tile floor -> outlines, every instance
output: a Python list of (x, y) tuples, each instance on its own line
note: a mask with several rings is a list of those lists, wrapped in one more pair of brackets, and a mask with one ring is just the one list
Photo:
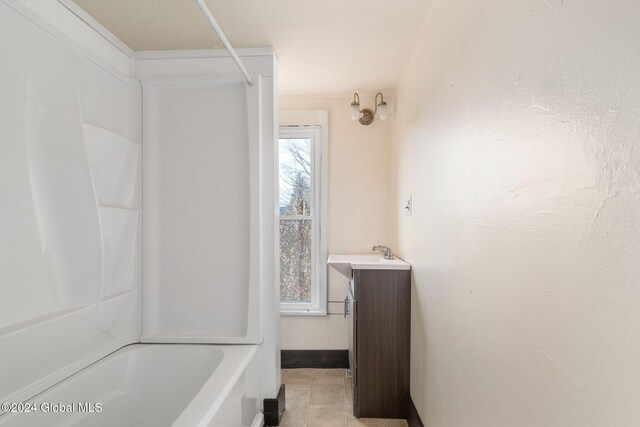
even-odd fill
[(365, 426), (388, 427), (409, 427), (405, 420), (377, 419), (362, 418), (358, 419), (353, 416), (353, 405), (350, 380), (346, 378), (346, 371), (342, 369), (282, 369), (281, 380), (286, 386), (286, 408), (280, 426), (285, 427), (358, 427)]

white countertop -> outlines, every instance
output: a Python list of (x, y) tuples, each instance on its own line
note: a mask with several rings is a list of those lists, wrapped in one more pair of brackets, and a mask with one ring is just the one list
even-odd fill
[(372, 253), (367, 254), (330, 254), (326, 263), (348, 278), (351, 278), (352, 269), (389, 270), (408, 270), (412, 267), (403, 260), (396, 258), (389, 260), (385, 259), (382, 254)]

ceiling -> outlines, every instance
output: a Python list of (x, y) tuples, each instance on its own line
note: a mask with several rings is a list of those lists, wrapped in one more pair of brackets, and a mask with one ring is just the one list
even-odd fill
[[(279, 60), (279, 86), (281, 95), (350, 95), (353, 91), (374, 92), (393, 89), (424, 19), (431, 0), (205, 0), (232, 45), (237, 48), (273, 46)], [(78, 5), (134, 50), (160, 50), (216, 48), (222, 47), (193, 0), (74, 0)]]

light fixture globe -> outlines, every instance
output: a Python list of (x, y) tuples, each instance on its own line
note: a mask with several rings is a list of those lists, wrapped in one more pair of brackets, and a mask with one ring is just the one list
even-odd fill
[(353, 102), (351, 105), (351, 119), (355, 121), (356, 120), (360, 119), (362, 117), (362, 113), (360, 111), (359, 107), (360, 107), (359, 103)]
[(386, 120), (388, 117), (388, 107), (386, 102), (382, 101), (377, 107), (378, 113), (378, 117), (382, 120)]
[(353, 98), (353, 102), (350, 104), (351, 108), (351, 119), (355, 121), (355, 120), (359, 120), (362, 116), (362, 114), (360, 111), (360, 102), (358, 93), (354, 93)]

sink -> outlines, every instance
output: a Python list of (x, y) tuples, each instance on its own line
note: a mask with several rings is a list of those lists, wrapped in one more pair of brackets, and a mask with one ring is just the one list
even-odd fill
[(411, 265), (397, 258), (390, 260), (385, 259), (382, 254), (371, 253), (369, 254), (333, 254), (328, 256), (327, 264), (335, 269), (346, 277), (350, 279), (352, 274), (353, 269), (388, 270), (409, 270)]

